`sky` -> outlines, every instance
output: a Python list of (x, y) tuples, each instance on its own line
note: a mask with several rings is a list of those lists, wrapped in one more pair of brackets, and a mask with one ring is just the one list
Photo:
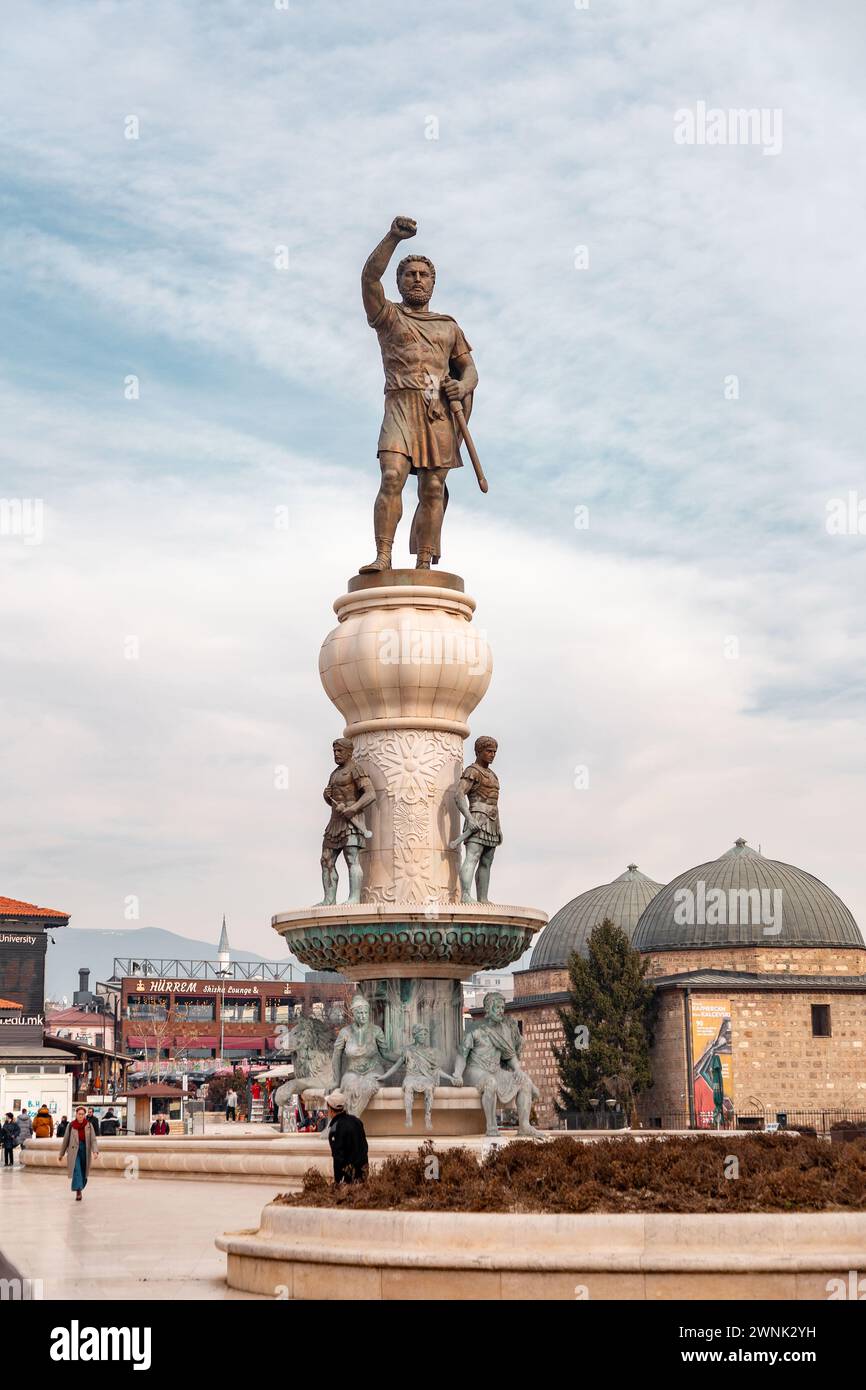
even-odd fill
[[(371, 556), (383, 369), (360, 303), (359, 270), (397, 214), (418, 220), (417, 249), (438, 266), (433, 308), (458, 318), (480, 373), (471, 426), (491, 489), (482, 497), (467, 467), (452, 486), (442, 567), (463, 575), (494, 656), (493, 681), (471, 727), (497, 735), (505, 841), (493, 865), (492, 898), (553, 910), (634, 862), (660, 882), (726, 851), (737, 836), (824, 879), (866, 923), (862, 825), (864, 674), (864, 211), (861, 174), (866, 8), (853, 3), (567, 0), (303, 2), (299, 0), (59, 0), (8, 6), (2, 36), (0, 438), (0, 893), (71, 912), (73, 928), (163, 927), (215, 944), (224, 911), (233, 945), (282, 957), (270, 916), (318, 900), (323, 788), (341, 721), (319, 685), (316, 656), (348, 577)], [(706, 112), (760, 111), (765, 124), (710, 142)], [(395, 555), (409, 562), (405, 525)]]

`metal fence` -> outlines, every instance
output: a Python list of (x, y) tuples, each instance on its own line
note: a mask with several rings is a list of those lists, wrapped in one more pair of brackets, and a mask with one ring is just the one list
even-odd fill
[[(712, 1124), (712, 1116), (707, 1116), (707, 1122), (693, 1124), (687, 1111), (666, 1112), (642, 1121), (641, 1128), (670, 1130), (698, 1128), (712, 1130), (764, 1130), (770, 1125), (791, 1129), (806, 1128), (822, 1135), (828, 1134), (834, 1126), (851, 1124), (866, 1125), (866, 1110), (838, 1109), (791, 1109), (784, 1111), (751, 1108), (735, 1112), (721, 1124)], [(598, 1121), (590, 1128), (605, 1128)]]

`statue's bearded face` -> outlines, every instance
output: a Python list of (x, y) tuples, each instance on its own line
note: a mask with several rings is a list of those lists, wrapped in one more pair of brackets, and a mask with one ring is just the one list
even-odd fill
[(434, 277), (431, 268), (424, 261), (412, 261), (404, 267), (400, 275), (398, 287), (403, 298), (403, 302), (414, 308), (423, 308), (429, 301), (433, 293)]
[(498, 992), (491, 995), (487, 1003), (487, 1013), (489, 1018), (495, 1022), (499, 1022), (504, 1017), (505, 1011), (505, 1001), (503, 996)]

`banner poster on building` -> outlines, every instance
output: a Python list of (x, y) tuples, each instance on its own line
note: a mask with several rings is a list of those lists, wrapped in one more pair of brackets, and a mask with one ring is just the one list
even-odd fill
[(734, 1112), (733, 1095), (732, 1038), (730, 1000), (716, 996), (704, 998), (692, 996), (690, 1002), (693, 1069), (692, 1083), (696, 1126), (700, 1128), (713, 1128), (730, 1122)]

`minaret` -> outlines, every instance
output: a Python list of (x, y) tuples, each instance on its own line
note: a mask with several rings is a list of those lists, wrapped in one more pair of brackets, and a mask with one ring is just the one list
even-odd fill
[(218, 953), (217, 958), (219, 973), (224, 974), (228, 972), (230, 965), (230, 951), (226, 925), (225, 913), (223, 914), (222, 925), (218, 948)]

